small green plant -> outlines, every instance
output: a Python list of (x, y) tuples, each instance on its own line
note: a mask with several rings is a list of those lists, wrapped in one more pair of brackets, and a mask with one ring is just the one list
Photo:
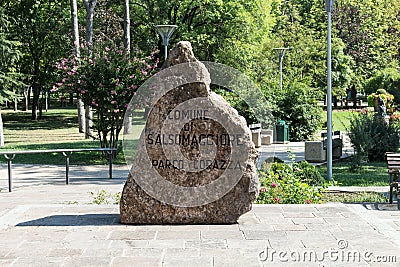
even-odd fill
[(102, 189), (102, 190), (95, 193), (93, 192), (89, 192), (90, 196), (92, 199), (91, 204), (95, 204), (99, 205), (104, 204), (110, 204), (110, 203), (114, 204), (118, 204), (120, 203), (121, 193), (119, 192), (115, 194), (109, 193), (106, 190)]
[(399, 133), (398, 129), (395, 125), (387, 123), (384, 118), (368, 113), (361, 113), (353, 116), (350, 121), (350, 126), (348, 130), (350, 140), (355, 151), (354, 161), (350, 167), (354, 170), (359, 170), (364, 162), (369, 161), (380, 161), (384, 160), (385, 153), (389, 151), (395, 152), (399, 145)]
[(263, 204), (302, 204), (321, 203), (322, 193), (325, 187), (326, 187), (322, 177), (314, 166), (306, 162), (302, 162), (300, 163), (287, 164), (283, 163), (272, 163), (270, 166), (264, 165), (259, 174), (261, 185), (260, 191), (256, 203)]

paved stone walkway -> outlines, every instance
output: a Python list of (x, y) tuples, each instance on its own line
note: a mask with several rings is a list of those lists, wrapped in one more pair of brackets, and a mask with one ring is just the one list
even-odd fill
[[(119, 225), (119, 207), (115, 205), (101, 205), (89, 204), (92, 200), (90, 192), (97, 193), (104, 189), (111, 194), (121, 192), (126, 177), (119, 177), (118, 173), (124, 174), (127, 169), (116, 170), (112, 180), (103, 177), (107, 177), (107, 167), (99, 170), (99, 177), (93, 177), (93, 167), (84, 170), (74, 165), (71, 169), (71, 184), (65, 185), (62, 175), (51, 177), (34, 177), (32, 185), (26, 184), (28, 179), (15, 178), (15, 190), (9, 194), (5, 189), (0, 192), (0, 266), (191, 266), (400, 266), (400, 213), (395, 205), (353, 205), (335, 204), (313, 205), (255, 205), (251, 211), (240, 218), (238, 224), (226, 225)], [(86, 173), (86, 178), (76, 178), (79, 172)], [(49, 173), (55, 172), (56, 166), (48, 166)], [(6, 181), (2, 175), (0, 182), (4, 187)]]

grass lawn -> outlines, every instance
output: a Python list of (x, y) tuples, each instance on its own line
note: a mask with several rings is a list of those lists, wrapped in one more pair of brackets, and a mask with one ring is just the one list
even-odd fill
[[(31, 112), (27, 112), (6, 110), (2, 110), (2, 115), (4, 126), (5, 147), (0, 150), (32, 150), (47, 149), (70, 148), (97, 148), (101, 146), (98, 140), (85, 139), (83, 133), (79, 133), (78, 129), (77, 110), (74, 106), (70, 108), (56, 109), (51, 109), (47, 112), (43, 112), (43, 119), (36, 121), (31, 121)], [(46, 153), (44, 154), (17, 155), (12, 163), (50, 164), (65, 164), (65, 157), (58, 153), (51, 154)], [(70, 164), (81, 164), (85, 165), (92, 164), (107, 164), (107, 159), (102, 157), (100, 152), (73, 153), (70, 159)], [(113, 163), (120, 164), (125, 163), (124, 158), (121, 151)], [(0, 162), (4, 163), (7, 162), (4, 157), (0, 157)]]
[[(345, 110), (333, 110), (332, 115), (332, 122), (333, 130), (338, 131), (336, 130), (343, 131), (347, 131), (347, 129), (349, 128), (350, 122), (351, 115), (357, 112)], [(326, 122), (327, 115), (326, 111), (324, 111), (322, 116)]]
[[(332, 168), (332, 175), (334, 180), (338, 182), (339, 185), (344, 186), (389, 186), (389, 176), (387, 172), (387, 166), (386, 162), (370, 162), (364, 164), (362, 170), (358, 172), (350, 172), (349, 167), (351, 162), (351, 158), (340, 161), (334, 162)], [(318, 168), (322, 175), (326, 178), (326, 165)]]

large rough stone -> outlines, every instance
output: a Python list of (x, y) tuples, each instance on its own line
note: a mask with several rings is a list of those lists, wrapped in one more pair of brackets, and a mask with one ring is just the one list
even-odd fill
[(197, 82), (177, 86), (160, 97), (149, 113), (145, 128), (141, 135), (135, 159), (123, 190), (120, 206), (121, 222), (125, 224), (218, 224), (235, 223), (240, 216), (250, 210), (258, 191), (258, 178), (256, 172), (256, 162), (258, 154), (250, 139), (251, 133), (244, 119), (222, 97), (210, 91), (210, 76), (205, 66), (194, 57), (190, 42), (179, 42), (171, 51), (166, 63), (165, 68), (184, 63), (184, 70), (195, 74)]

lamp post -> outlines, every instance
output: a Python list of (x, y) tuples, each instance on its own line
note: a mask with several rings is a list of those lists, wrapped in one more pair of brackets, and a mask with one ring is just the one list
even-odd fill
[(274, 48), (277, 54), (279, 59), (280, 69), (280, 88), (282, 91), (283, 87), (282, 85), (283, 75), (283, 58), (287, 50), (291, 49), (289, 48), (282, 47), (280, 48)]
[(163, 44), (165, 48), (165, 60), (167, 59), (167, 55), (168, 51), (167, 48), (169, 40), (169, 39), (173, 34), (175, 30), (177, 27), (177, 25), (157, 25), (155, 26), (157, 31), (160, 35), (163, 41)]
[(332, 181), (332, 87), (331, 64), (331, 15), (334, 8), (334, 0), (325, 0), (325, 8), (327, 12), (328, 16), (328, 21), (327, 52), (327, 179)]

